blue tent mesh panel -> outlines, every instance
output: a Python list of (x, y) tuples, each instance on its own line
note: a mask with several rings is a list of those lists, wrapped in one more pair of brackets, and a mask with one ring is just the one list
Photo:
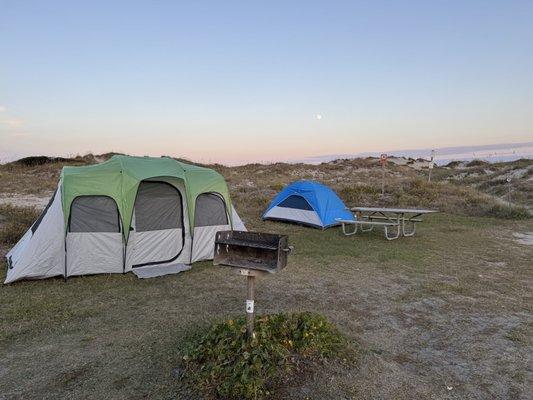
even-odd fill
[(302, 197), (297, 195), (291, 195), (277, 205), (278, 207), (291, 208), (305, 210), (313, 211), (313, 209), (309, 203)]

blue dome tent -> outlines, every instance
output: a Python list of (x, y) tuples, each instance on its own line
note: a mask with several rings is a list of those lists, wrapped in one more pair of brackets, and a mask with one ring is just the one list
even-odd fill
[(354, 217), (334, 191), (329, 187), (319, 183), (311, 181), (297, 181), (285, 187), (273, 200), (261, 218), (263, 219), (294, 222), (324, 229), (339, 224), (336, 218), (353, 221)]

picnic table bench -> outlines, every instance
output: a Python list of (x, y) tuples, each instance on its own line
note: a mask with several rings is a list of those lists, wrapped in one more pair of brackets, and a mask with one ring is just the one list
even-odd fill
[[(393, 208), (367, 207), (355, 207), (350, 209), (356, 216), (355, 222), (354, 220), (335, 219), (342, 224), (342, 228), (344, 235), (348, 236), (353, 235), (358, 232), (358, 227), (361, 226), (361, 232), (371, 232), (375, 226), (383, 226), (386, 240), (394, 240), (402, 236), (406, 237), (414, 235), (416, 230), (416, 223), (422, 222), (422, 216), (427, 214), (439, 212), (435, 210), (419, 209)], [(394, 234), (389, 234), (389, 228), (396, 228)], [(349, 231), (345, 228), (349, 225), (353, 225), (353, 230)], [(410, 225), (410, 229), (405, 227)]]

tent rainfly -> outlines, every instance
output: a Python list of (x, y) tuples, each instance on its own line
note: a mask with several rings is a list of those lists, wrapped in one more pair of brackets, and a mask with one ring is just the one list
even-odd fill
[(214, 170), (180, 162), (170, 158), (135, 157), (116, 155), (107, 161), (97, 165), (63, 168), (58, 186), (46, 208), (32, 226), (6, 256), (8, 267), (5, 284), (22, 279), (40, 279), (56, 276), (69, 276), (105, 273), (118, 273), (168, 267), (180, 270), (189, 269), (192, 262), (213, 259), (215, 232), (222, 230), (245, 230), (243, 223), (232, 206), (227, 186), (223, 177)]
[(295, 222), (301, 224), (323, 229), (340, 224), (334, 219), (339, 218), (346, 220), (354, 220), (354, 217), (334, 191), (327, 186), (313, 181), (298, 181), (292, 183), (284, 188), (273, 200), (262, 216), (263, 220), (273, 220)]

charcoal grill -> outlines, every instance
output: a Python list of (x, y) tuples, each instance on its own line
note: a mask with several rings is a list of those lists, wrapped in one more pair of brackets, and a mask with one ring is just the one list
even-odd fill
[(246, 304), (247, 334), (249, 338), (254, 338), (254, 304), (255, 278), (264, 274), (277, 272), (286, 267), (288, 255), (292, 252), (293, 247), (288, 245), (288, 236), (257, 232), (235, 231), (221, 231), (216, 233), (213, 264), (238, 268), (238, 272), (247, 277), (247, 295)]
[(284, 268), (287, 263), (288, 254), (292, 251), (292, 246), (288, 246), (288, 237), (284, 235), (257, 232), (235, 231), (221, 231), (216, 234), (215, 242), (214, 265), (222, 265), (246, 269), (264, 271), (272, 273), (277, 272)]

